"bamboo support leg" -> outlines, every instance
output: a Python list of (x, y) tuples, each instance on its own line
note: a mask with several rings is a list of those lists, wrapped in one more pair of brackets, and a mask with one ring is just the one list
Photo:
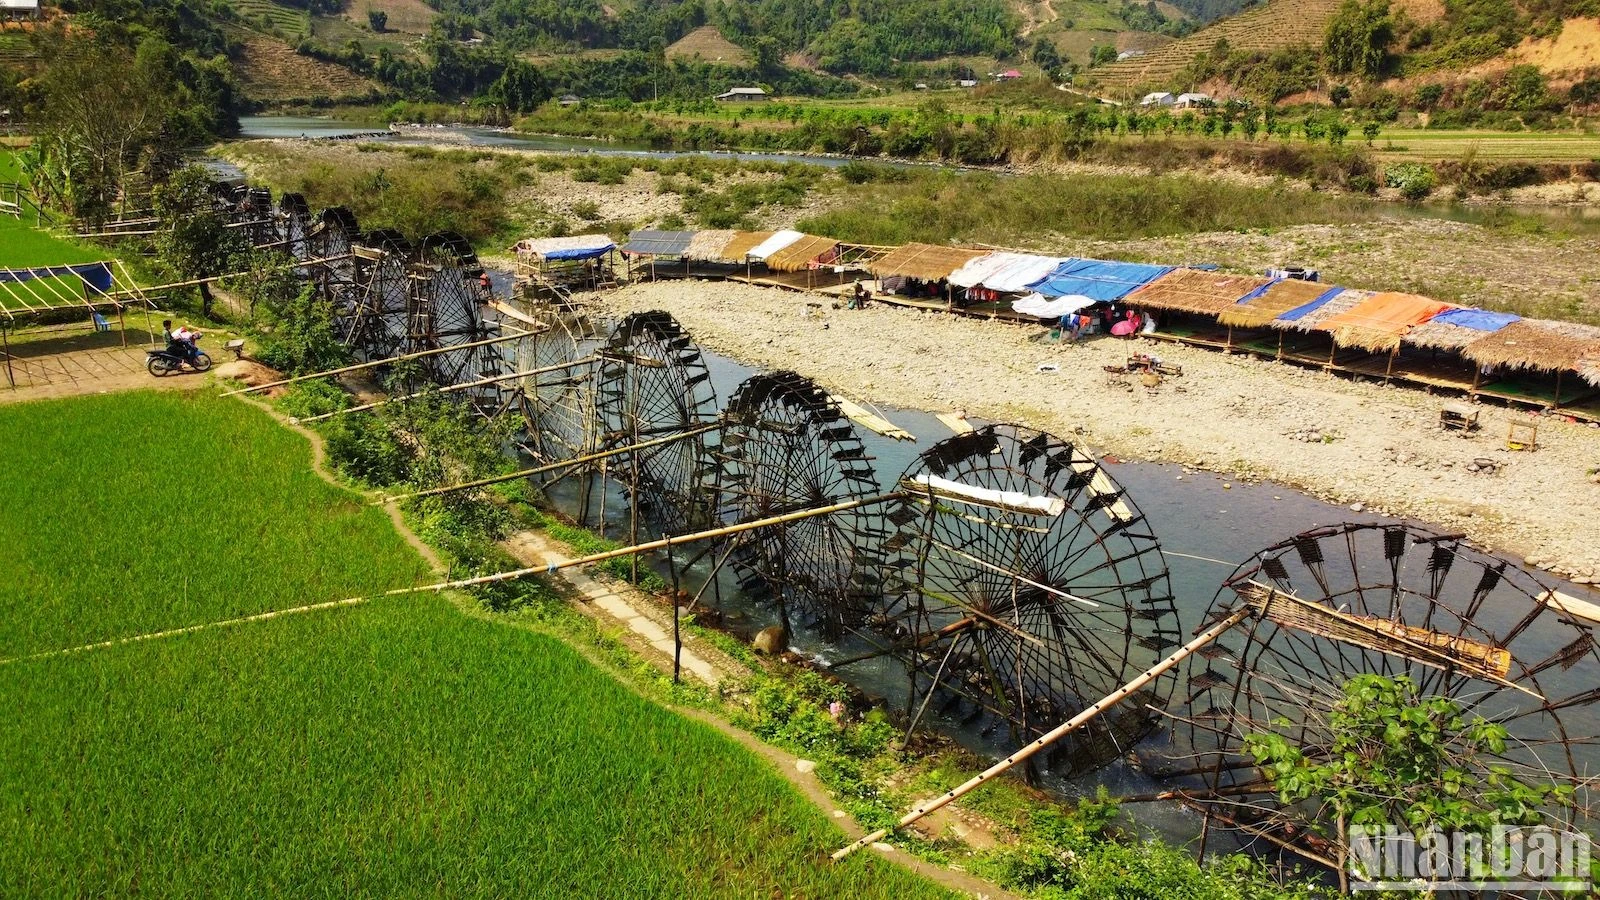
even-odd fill
[[(1091, 721), (1104, 711), (1117, 705), (1200, 649), (1213, 641), (1252, 614), (1252, 610), (1246, 606), (1231, 614), (1125, 685), (1093, 704), (1071, 719), (959, 786), (934, 799), (920, 805), (899, 820), (894, 828), (905, 827), (972, 791), (1018, 764), (1024, 762), (1056, 741)], [(838, 861), (888, 835), (892, 829), (884, 828), (873, 832), (834, 853), (831, 859)]]

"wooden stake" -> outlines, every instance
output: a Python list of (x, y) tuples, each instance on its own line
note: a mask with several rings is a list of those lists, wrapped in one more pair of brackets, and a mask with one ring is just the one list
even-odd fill
[[(915, 808), (898, 821), (895, 828), (902, 828), (943, 807), (1038, 753), (1056, 741), (1090, 722), (1102, 712), (1120, 703), (1198, 650), (1213, 641), (1252, 614), (1252, 608), (1244, 606), (1208, 629), (1133, 680), (1085, 709), (1071, 719), (957, 787)], [(832, 860), (837, 861), (887, 836), (892, 829), (884, 828), (873, 832), (832, 854)]]

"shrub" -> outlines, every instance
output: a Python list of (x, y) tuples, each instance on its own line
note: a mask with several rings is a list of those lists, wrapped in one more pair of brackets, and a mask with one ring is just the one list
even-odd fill
[(1436, 186), (1436, 177), (1432, 168), (1422, 163), (1400, 163), (1388, 167), (1385, 171), (1385, 184), (1389, 187), (1398, 189), (1405, 199), (1415, 201), (1426, 198)]

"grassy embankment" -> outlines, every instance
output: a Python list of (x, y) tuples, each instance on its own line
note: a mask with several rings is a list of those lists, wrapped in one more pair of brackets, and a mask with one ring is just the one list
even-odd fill
[[(110, 258), (104, 250), (81, 245), (58, 237), (46, 231), (36, 228), (27, 216), (21, 219), (0, 214), (0, 267), (18, 268), (86, 262)], [(32, 288), (42, 295), (50, 296), (52, 287), (56, 296), (81, 297), (82, 286), (77, 279), (64, 279), (50, 279), (48, 284), (41, 282)], [(16, 182), (21, 178), (13, 151), (0, 148), (0, 182)], [(22, 304), (7, 290), (0, 290), (0, 308), (21, 308)], [(19, 286), (12, 289), (29, 297), (28, 290)]]
[[(831, 868), (816, 861), (841, 835), (753, 756), (709, 730), (643, 700), (550, 636), (464, 614), (430, 594), (91, 651), (3, 664), (0, 793), (0, 889), (8, 894), (335, 892), (649, 896), (679, 895), (934, 896), (938, 890), (877, 859)], [(308, 472), (306, 444), (256, 411), (212, 395), (128, 394), (0, 408), (0, 445), (23, 473), (0, 486), (0, 544), (8, 573), (0, 644), (6, 656), (283, 606), (368, 593), (423, 577), (423, 565), (375, 509)]]

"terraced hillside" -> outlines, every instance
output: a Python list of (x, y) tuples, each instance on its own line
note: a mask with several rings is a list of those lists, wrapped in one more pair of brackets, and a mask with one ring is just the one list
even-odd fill
[(1223, 37), (1233, 50), (1269, 50), (1297, 44), (1317, 44), (1322, 41), (1327, 24), (1339, 5), (1339, 0), (1270, 0), (1265, 4), (1220, 21), (1185, 38), (1151, 51), (1144, 56), (1108, 65), (1093, 72), (1105, 92), (1113, 95), (1145, 86), (1188, 89), (1193, 86), (1173, 84), (1171, 80), (1198, 54), (1208, 51)]
[(353, 100), (374, 97), (381, 91), (377, 84), (342, 67), (301, 55), (279, 40), (253, 32), (234, 30), (234, 35), (242, 40), (242, 51), (234, 63), (245, 97), (255, 101), (276, 102), (324, 98)]
[(307, 13), (303, 10), (280, 5), (269, 0), (231, 0), (231, 5), (238, 15), (253, 27), (261, 27), (263, 23), (269, 24), (272, 29), (286, 35), (298, 35), (309, 32), (309, 19)]
[(668, 59), (698, 58), (707, 62), (719, 62), (731, 65), (748, 65), (751, 61), (749, 53), (743, 48), (726, 39), (715, 26), (707, 25), (693, 30), (664, 50)]

